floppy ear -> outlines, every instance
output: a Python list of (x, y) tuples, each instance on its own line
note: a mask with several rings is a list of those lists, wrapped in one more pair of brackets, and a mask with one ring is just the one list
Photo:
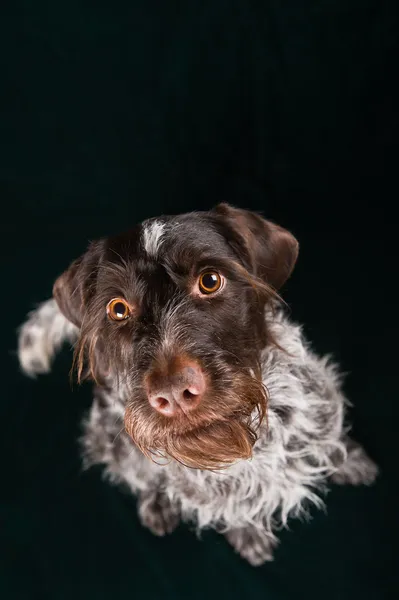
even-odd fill
[(101, 242), (94, 242), (89, 247), (85, 254), (75, 260), (65, 272), (56, 279), (53, 288), (53, 296), (60, 310), (68, 320), (78, 327), (81, 326), (84, 307), (91, 295), (96, 280), (97, 268), (100, 262), (101, 248)]
[(253, 274), (272, 286), (275, 290), (279, 290), (291, 274), (298, 256), (299, 244), (295, 237), (287, 230), (265, 219), (256, 213), (251, 211), (235, 208), (223, 202), (214, 208), (214, 213), (220, 216), (224, 224), (228, 226), (234, 233), (232, 243), (246, 259)]

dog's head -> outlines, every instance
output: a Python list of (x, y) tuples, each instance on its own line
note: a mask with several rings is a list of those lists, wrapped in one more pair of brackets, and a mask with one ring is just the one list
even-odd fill
[(97, 241), (59, 277), (54, 286), (54, 296), (63, 314), (81, 330), (76, 354), (79, 376), (85, 364), (93, 378), (99, 381), (108, 377), (117, 382), (126, 398), (125, 423), (128, 432), (138, 447), (149, 456), (159, 453), (172, 457), (188, 466), (204, 469), (220, 468), (242, 458), (250, 457), (256, 437), (256, 429), (265, 415), (267, 399), (260, 373), (260, 353), (270, 339), (265, 320), (265, 305), (275, 300), (277, 291), (289, 276), (297, 259), (298, 243), (291, 234), (254, 213), (221, 204), (211, 211), (149, 220), (125, 234)]

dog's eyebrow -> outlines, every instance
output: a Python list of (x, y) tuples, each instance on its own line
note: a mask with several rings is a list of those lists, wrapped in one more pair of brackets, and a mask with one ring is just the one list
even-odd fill
[(158, 220), (148, 222), (142, 224), (142, 241), (144, 249), (149, 256), (156, 259), (161, 245), (163, 241), (163, 237), (165, 233), (165, 224)]
[(213, 268), (218, 269), (226, 273), (235, 274), (241, 276), (244, 268), (238, 261), (230, 257), (205, 253), (195, 261), (194, 268), (197, 272), (207, 268)]

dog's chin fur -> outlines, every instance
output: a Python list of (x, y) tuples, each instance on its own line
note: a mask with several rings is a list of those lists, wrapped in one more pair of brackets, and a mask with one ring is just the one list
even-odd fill
[(252, 449), (256, 439), (256, 432), (238, 420), (231, 421), (215, 422), (207, 426), (186, 433), (181, 435), (177, 434), (171, 435), (167, 428), (160, 432), (159, 430), (153, 433), (150, 428), (143, 434), (143, 430), (128, 423), (128, 432), (136, 445), (146, 456), (156, 462), (158, 458), (171, 458), (187, 467), (203, 470), (219, 470), (227, 467), (238, 460), (251, 458)]
[(252, 376), (241, 375), (236, 377), (234, 389), (224, 399), (213, 398), (209, 405), (194, 413), (182, 414), (177, 417), (164, 417), (158, 414), (145, 402), (134, 400), (127, 403), (124, 422), (126, 430), (138, 448), (148, 457), (157, 462), (159, 457), (171, 458), (188, 467), (204, 470), (217, 470), (225, 468), (241, 459), (251, 458), (253, 447), (257, 439), (257, 432), (266, 415), (267, 395), (262, 381)]

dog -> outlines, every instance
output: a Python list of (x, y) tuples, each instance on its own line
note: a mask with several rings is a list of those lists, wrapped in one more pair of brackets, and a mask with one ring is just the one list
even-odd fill
[(224, 535), (236, 551), (254, 567), (272, 559), (279, 529), (287, 525), (289, 518), (307, 516), (310, 506), (324, 507), (323, 497), (330, 483), (372, 485), (379, 470), (360, 445), (350, 438), (347, 417), (349, 403), (342, 392), (342, 379), (338, 367), (329, 358), (316, 356), (297, 324), (292, 322), (278, 292), (296, 266), (299, 245), (293, 234), (256, 213), (222, 203), (208, 211), (150, 219), (123, 234), (95, 241), (54, 283), (53, 297), (34, 310), (19, 331), (19, 359), (23, 370), (30, 375), (48, 372), (54, 355), (65, 341), (75, 346), (74, 359), (78, 380), (91, 379), (94, 383), (94, 400), (86, 420), (81, 441), (84, 467), (102, 463), (106, 475), (113, 483), (125, 485), (137, 496), (140, 521), (158, 536), (172, 532), (181, 520), (194, 526), (198, 532), (210, 527)]

